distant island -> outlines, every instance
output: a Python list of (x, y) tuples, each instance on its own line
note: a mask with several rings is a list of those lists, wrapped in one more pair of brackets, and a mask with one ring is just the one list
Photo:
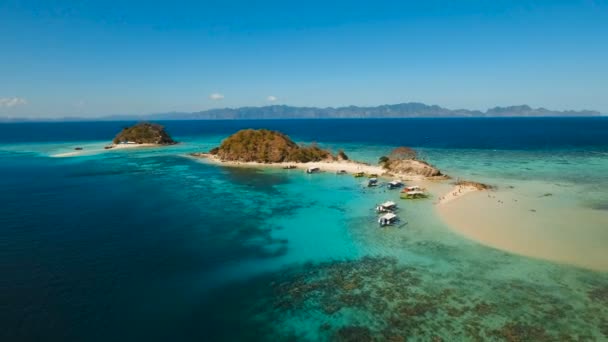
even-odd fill
[(496, 107), (483, 111), (460, 109), (453, 110), (434, 105), (428, 105), (421, 103), (400, 103), (402, 104), (385, 105), (370, 107), (351, 106), (334, 108), (298, 107), (282, 105), (278, 105), (259, 107), (249, 107), (214, 109), (191, 113), (164, 113), (144, 116), (151, 120), (233, 120), (256, 119), (343, 119), (354, 118), (369, 119), (392, 118), (431, 118), (454, 117), (575, 117), (600, 116), (600, 112), (591, 110), (571, 111), (560, 111), (541, 108), (532, 108), (526, 105), (503, 107)]
[(428, 105), (421, 103), (410, 102), (406, 103), (368, 107), (351, 106), (318, 108), (314, 107), (299, 107), (283, 105), (277, 105), (258, 107), (224, 108), (193, 112), (176, 112), (139, 115), (115, 115), (92, 118), (76, 117), (70, 117), (50, 119), (38, 118), (20, 118), (0, 117), (0, 122), (33, 121), (85, 121), (100, 120), (104, 121), (141, 120), (247, 120), (270, 119), (368, 119), (395, 118), (436, 118), (459, 117), (588, 117), (601, 116), (600, 112), (592, 110), (568, 111), (551, 110), (544, 108), (533, 108), (527, 105), (496, 107), (483, 111), (463, 109), (449, 109), (435, 105)]
[(448, 178), (436, 168), (424, 161), (417, 159), (415, 151), (405, 147), (396, 148), (390, 155), (379, 158), (377, 165), (350, 160), (344, 151), (340, 150), (334, 155), (331, 151), (321, 148), (315, 144), (307, 145), (299, 145), (281, 132), (264, 129), (247, 129), (239, 131), (222, 141), (221, 145), (206, 152), (190, 154), (198, 158), (204, 158), (215, 163), (230, 166), (257, 167), (278, 167), (286, 169), (297, 168), (318, 171), (328, 171), (340, 173), (347, 173), (372, 176), (399, 177), (411, 179), (443, 179)]
[(590, 110), (576, 111), (558, 111), (541, 108), (534, 109), (527, 105), (504, 107), (495, 107), (484, 112), (463, 109), (451, 110), (435, 105), (428, 105), (420, 103), (401, 103), (403, 104), (386, 105), (371, 107), (361, 107), (353, 106), (334, 108), (296, 107), (281, 105), (261, 107), (251, 107), (215, 109), (192, 113), (173, 113), (152, 115), (151, 117), (159, 119), (172, 119), (176, 120), (201, 119), (213, 120), (224, 119), (318, 119), (341, 118), (417, 118), (452, 117), (536, 117), (559, 116), (600, 116), (599, 112)]
[(166, 131), (164, 127), (158, 124), (145, 122), (141, 122), (132, 126), (123, 128), (123, 130), (116, 135), (112, 142), (115, 146), (124, 145), (172, 145), (177, 143)]

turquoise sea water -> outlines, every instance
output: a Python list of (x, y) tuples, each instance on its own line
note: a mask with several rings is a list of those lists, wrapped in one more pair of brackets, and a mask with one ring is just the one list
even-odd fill
[[(100, 341), (113, 340), (351, 340), (492, 340), (529, 341), (580, 340), (599, 341), (608, 339), (608, 273), (515, 255), (477, 244), (451, 231), (435, 214), (432, 201), (400, 202), (401, 225), (388, 229), (377, 229), (373, 205), (399, 196), (395, 191), (365, 188), (360, 179), (326, 173), (309, 175), (297, 170), (261, 170), (217, 167), (186, 156), (190, 152), (210, 149), (237, 128), (264, 126), (284, 130), (299, 141), (315, 141), (331, 149), (343, 148), (351, 158), (372, 162), (398, 144), (415, 146), (425, 158), (452, 176), (483, 181), (502, 187), (515, 186), (541, 196), (547, 188), (554, 192), (550, 204), (608, 211), (608, 142), (608, 119), (485, 120), (425, 120), (236, 122), (167, 122), (168, 129), (182, 143), (172, 147), (103, 152), (102, 147), (124, 123), (83, 123), (0, 125), (0, 272), (0, 331), (2, 340)], [(73, 157), (53, 157), (73, 150), (76, 145), (84, 147), (85, 154)], [(608, 247), (608, 237), (599, 233), (596, 239)], [(565, 126), (571, 134), (564, 139)]]

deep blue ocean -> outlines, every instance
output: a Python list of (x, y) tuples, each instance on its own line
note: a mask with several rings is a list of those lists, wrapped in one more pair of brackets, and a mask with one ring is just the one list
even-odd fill
[[(75, 146), (107, 143), (128, 122), (0, 123), (0, 341), (145, 341), (346, 340), (388, 339), (393, 335), (427, 341), (436, 334), (445, 340), (505, 338), (511, 330), (527, 334), (523, 340), (551, 340), (561, 332), (584, 340), (608, 338), (608, 278), (607, 274), (525, 258), (483, 247), (444, 232), (438, 222), (432, 234), (413, 223), (399, 238), (403, 243), (396, 247), (395, 238), (379, 241), (368, 235), (369, 214), (355, 214), (357, 207), (369, 204), (352, 178), (319, 177), (315, 180), (292, 172), (224, 168), (191, 160), (186, 153), (208, 149), (241, 128), (266, 128), (282, 131), (298, 141), (316, 142), (329, 147), (346, 146), (347, 152), (364, 159), (375, 151), (403, 145), (421, 149), (447, 167), (455, 167), (446, 156), (501, 150), (533, 156), (580, 155), (601, 161), (608, 158), (608, 118), (580, 118), (223, 121), (161, 121), (173, 137), (184, 143), (167, 149), (110, 152), (70, 158), (52, 158), (53, 153), (73, 150)], [(439, 307), (453, 295), (462, 298), (484, 296), (467, 310), (463, 303), (447, 308)], [(589, 182), (607, 181), (599, 163), (590, 166)], [(595, 190), (596, 197), (590, 199), (599, 210), (604, 205), (606, 188)], [(544, 334), (529, 327), (540, 320), (548, 322)], [(582, 321), (561, 321), (573, 311)], [(495, 270), (504, 268), (504, 274), (492, 285)], [(569, 181), (568, 169), (559, 172), (560, 181)], [(519, 310), (535, 300), (540, 301), (523, 314)], [(535, 177), (541, 180), (545, 175), (541, 169)], [(504, 170), (504, 177), (519, 177)], [(464, 328), (478, 325), (478, 332)], [(400, 316), (382, 316), (397, 311)], [(412, 292), (400, 292), (412, 285)]]
[[(592, 118), (472, 118), (418, 119), (364, 119), (306, 120), (250, 120), (214, 121), (166, 121), (161, 123), (176, 136), (228, 135), (242, 128), (265, 128), (277, 130), (305, 141), (316, 141), (349, 142), (426, 147), (497, 149), (530, 149), (583, 148), (605, 147), (608, 127), (608, 117), (596, 117)], [(134, 122), (76, 122), (52, 123), (20, 123), (0, 125), (0, 143), (67, 141), (106, 140), (123, 127)]]

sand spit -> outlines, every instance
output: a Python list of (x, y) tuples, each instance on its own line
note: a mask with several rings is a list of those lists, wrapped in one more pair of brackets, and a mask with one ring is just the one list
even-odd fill
[(601, 271), (608, 271), (608, 256), (605, 245), (608, 240), (608, 213), (562, 203), (557, 199), (551, 197), (532, 195), (523, 190), (503, 189), (490, 192), (478, 190), (470, 186), (456, 186), (451, 192), (443, 196), (436, 208), (437, 213), (450, 229), (472, 240), (491, 247), (526, 256), (558, 262)]
[(480, 191), (478, 188), (470, 185), (456, 185), (452, 190), (438, 199), (437, 205), (443, 205), (455, 200), (467, 194), (475, 192)]
[(104, 148), (94, 148), (79, 150), (69, 152), (54, 154), (50, 156), (56, 158), (74, 157), (90, 155), (97, 154), (109, 151), (118, 150), (132, 149), (143, 148), (160, 147), (166, 145), (154, 144), (111, 144), (107, 145), (108, 149)]
[(167, 145), (159, 144), (148, 143), (144, 143), (140, 144), (112, 144), (107, 146), (111, 146), (111, 148), (107, 150), (117, 150), (128, 149), (139, 148), (160, 147), (165, 146)]

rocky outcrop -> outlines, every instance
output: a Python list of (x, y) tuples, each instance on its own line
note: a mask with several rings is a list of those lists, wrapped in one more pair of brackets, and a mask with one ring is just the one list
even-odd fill
[(440, 170), (425, 161), (413, 159), (409, 159), (397, 160), (390, 159), (384, 163), (384, 168), (389, 172), (394, 174), (398, 174), (417, 175), (427, 177), (442, 177), (447, 178), (447, 176), (443, 175)]

